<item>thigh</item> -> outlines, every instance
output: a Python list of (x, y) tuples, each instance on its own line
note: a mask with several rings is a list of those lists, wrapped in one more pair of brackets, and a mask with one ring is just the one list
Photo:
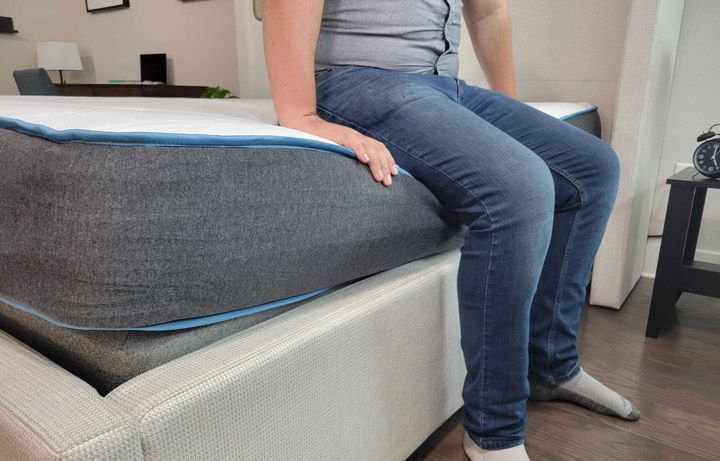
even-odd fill
[(528, 218), (547, 213), (547, 203), (555, 204), (551, 173), (540, 157), (509, 135), (458, 103), (457, 81), (453, 78), (355, 67), (343, 68), (320, 75), (317, 82), (318, 114), (329, 121), (349, 126), (384, 143), (392, 153), (397, 163), (426, 185), (443, 203), (462, 217), (466, 224), (477, 219), (478, 206), (484, 208), (488, 226), (492, 224), (489, 209), (498, 215), (521, 214)]
[(460, 79), (458, 100), (461, 105), (531, 150), (544, 161), (553, 174), (558, 209), (590, 201), (597, 197), (614, 196), (618, 186), (619, 170), (619, 162), (616, 154), (604, 141), (578, 128), (501, 93), (469, 85)]

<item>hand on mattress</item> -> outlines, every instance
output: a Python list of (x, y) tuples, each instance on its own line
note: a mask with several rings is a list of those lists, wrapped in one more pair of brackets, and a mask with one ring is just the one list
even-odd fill
[(281, 126), (299, 130), (331, 140), (353, 151), (360, 162), (367, 164), (375, 180), (387, 186), (391, 185), (393, 176), (399, 173), (398, 168), (385, 145), (350, 128), (324, 121), (314, 111), (317, 105), (314, 62), (323, 9), (324, 0), (312, 0), (301, 2), (290, 0), (266, 0), (263, 5), (263, 42), (272, 97), (278, 120)]
[(384, 144), (372, 138), (366, 136), (351, 128), (325, 121), (313, 113), (289, 124), (292, 126), (283, 125), (289, 128), (295, 129), (333, 141), (353, 151), (360, 162), (367, 164), (374, 179), (389, 187), (392, 183), (392, 177), (399, 173), (398, 168), (392, 156)]

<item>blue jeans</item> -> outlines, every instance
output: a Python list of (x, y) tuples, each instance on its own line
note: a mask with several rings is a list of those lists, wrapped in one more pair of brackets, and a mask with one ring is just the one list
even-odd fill
[[(475, 87), (453, 77), (406, 73), (348, 65), (318, 74), (316, 78), (318, 115), (328, 121), (348, 126), (385, 144), (399, 166), (405, 168), (468, 226), (461, 254), (457, 283), (461, 329), (461, 344), (467, 369), (463, 392), (465, 407), (463, 423), (471, 438), (484, 449), (503, 449), (523, 443), (527, 399), (529, 395), (528, 376), (556, 384), (572, 378), (579, 371), (576, 344), (581, 309), (592, 264), (618, 191), (619, 161), (614, 151), (600, 139), (501, 93)], [(375, 183), (368, 172), (368, 187), (385, 187)]]

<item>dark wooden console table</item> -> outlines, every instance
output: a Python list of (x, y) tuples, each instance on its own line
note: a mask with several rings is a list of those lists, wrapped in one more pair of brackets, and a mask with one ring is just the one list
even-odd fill
[(696, 172), (695, 168), (687, 168), (668, 178), (667, 182), (671, 187), (664, 226), (646, 333), (646, 337), (657, 338), (659, 334), (671, 316), (674, 307), (681, 294), (685, 292), (720, 298), (720, 264), (716, 264), (694, 261), (697, 242), (707, 190), (711, 188), (720, 189), (720, 180), (712, 180), (699, 174), (693, 178)]
[(207, 87), (201, 86), (156, 85), (124, 84), (54, 84), (59, 96), (91, 96), (114, 97), (168, 97), (199, 98), (206, 91)]

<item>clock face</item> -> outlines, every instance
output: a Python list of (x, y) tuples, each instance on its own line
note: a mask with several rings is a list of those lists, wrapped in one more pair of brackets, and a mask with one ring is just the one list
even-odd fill
[(713, 178), (717, 178), (720, 177), (720, 140), (709, 140), (702, 144), (696, 149), (693, 157), (694, 165), (698, 171), (706, 176)]

